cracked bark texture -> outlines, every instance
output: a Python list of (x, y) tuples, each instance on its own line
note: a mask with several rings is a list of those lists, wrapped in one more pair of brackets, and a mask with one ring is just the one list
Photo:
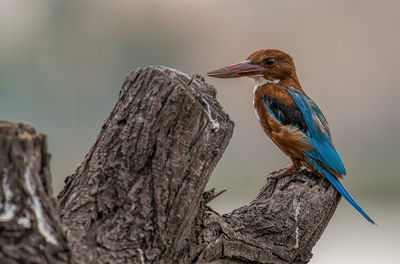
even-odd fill
[(127, 76), (114, 109), (104, 123), (95, 143), (73, 175), (67, 177), (65, 187), (58, 197), (62, 225), (71, 249), (74, 263), (307, 263), (312, 256), (311, 250), (325, 229), (341, 197), (327, 181), (304, 170), (295, 175), (277, 180), (268, 180), (258, 196), (250, 205), (239, 208), (228, 214), (221, 216), (208, 207), (207, 203), (219, 195), (213, 190), (204, 193), (204, 189), (212, 171), (223, 153), (233, 132), (233, 123), (216, 100), (216, 90), (197, 75), (190, 76), (166, 67), (146, 67), (132, 72)]
[(57, 213), (56, 202), (52, 196), (51, 181), (49, 166), (50, 156), (47, 151), (46, 135), (36, 133), (32, 125), (0, 121), (0, 263), (4, 264), (21, 263), (70, 263), (71, 258), (65, 237), (62, 233)]

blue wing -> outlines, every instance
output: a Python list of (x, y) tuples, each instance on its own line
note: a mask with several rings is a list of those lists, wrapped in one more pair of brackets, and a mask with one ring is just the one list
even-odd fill
[(339, 174), (344, 175), (346, 174), (346, 170), (340, 156), (334, 148), (328, 124), (324, 116), (321, 111), (312, 99), (308, 97), (300, 91), (287, 88), (286, 89), (290, 94), (301, 111), (308, 128), (307, 135), (315, 147), (315, 149), (307, 152), (308, 155), (319, 161)]
[(305, 153), (309, 156), (306, 160), (306, 162), (313, 165), (313, 167), (324, 175), (347, 201), (371, 223), (376, 224), (367, 214), (343, 185), (332, 173), (328, 171), (326, 167), (330, 168), (336, 172), (343, 175), (347, 173), (338, 152), (334, 149), (328, 124), (324, 116), (321, 111), (312, 99), (308, 97), (300, 91), (291, 89), (287, 87), (285, 88), (290, 94), (299, 108), (307, 126), (306, 132), (308, 137), (316, 148)]

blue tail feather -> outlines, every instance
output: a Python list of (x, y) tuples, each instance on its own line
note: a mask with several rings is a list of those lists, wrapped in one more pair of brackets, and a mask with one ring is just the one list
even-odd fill
[(325, 175), (325, 176), (331, 183), (335, 188), (356, 210), (366, 218), (366, 220), (373, 224), (377, 225), (376, 224), (367, 214), (361, 207), (349, 192), (336, 177), (329, 172), (315, 160), (311, 158), (308, 158), (308, 160), (314, 167), (316, 169)]

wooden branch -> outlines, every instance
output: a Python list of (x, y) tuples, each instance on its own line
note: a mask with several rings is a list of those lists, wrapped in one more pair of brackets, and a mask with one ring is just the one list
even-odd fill
[(52, 197), (51, 180), (49, 166), (49, 160), (50, 156), (47, 152), (46, 137), (42, 134), (37, 134), (34, 128), (27, 124), (18, 124), (4, 121), (0, 121), (0, 248), (0, 263), (70, 263), (70, 253), (68, 249), (66, 240), (62, 233), (58, 219), (55, 199)]
[(326, 180), (304, 171), (297, 175), (279, 180), (268, 180), (257, 198), (248, 206), (241, 207), (230, 214), (221, 216), (207, 207), (206, 203), (218, 195), (212, 191), (203, 194), (209, 176), (226, 147), (233, 131), (233, 123), (215, 99), (215, 89), (198, 76), (190, 76), (165, 67), (150, 67), (137, 70), (130, 74), (123, 85), (118, 101), (103, 126), (99, 136), (86, 158), (73, 175), (68, 178), (64, 189), (59, 196), (61, 220), (77, 264), (101, 259), (105, 263), (306, 263), (312, 257), (311, 250), (321, 235), (334, 211), (340, 198), (336, 191)]
[[(312, 256), (311, 250), (321, 236), (336, 208), (341, 196), (326, 179), (314, 175), (304, 169), (298, 174), (278, 180), (268, 179), (267, 184), (263, 187), (258, 196), (250, 205), (241, 207), (228, 214), (222, 216), (205, 206), (200, 211), (199, 220), (190, 232), (192, 240), (188, 243), (191, 250), (196, 244), (198, 251), (192, 252), (187, 251), (183, 253), (185, 258), (195, 263), (308, 263)], [(193, 236), (199, 230), (200, 236)]]

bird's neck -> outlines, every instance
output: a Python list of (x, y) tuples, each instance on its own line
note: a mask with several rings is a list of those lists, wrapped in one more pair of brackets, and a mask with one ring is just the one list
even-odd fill
[(300, 90), (300, 91), (304, 92), (296, 76), (292, 77), (288, 77), (282, 80), (278, 79), (267, 78), (261, 75), (260, 76), (256, 76), (252, 77), (255, 81), (255, 89), (257, 89), (259, 87), (270, 84), (274, 84), (286, 87), (289, 87)]
[(257, 88), (267, 84), (277, 84), (281, 82), (281, 80), (279, 79), (265, 78), (265, 77), (261, 75), (258, 75), (250, 78), (253, 78), (255, 81), (255, 88)]

